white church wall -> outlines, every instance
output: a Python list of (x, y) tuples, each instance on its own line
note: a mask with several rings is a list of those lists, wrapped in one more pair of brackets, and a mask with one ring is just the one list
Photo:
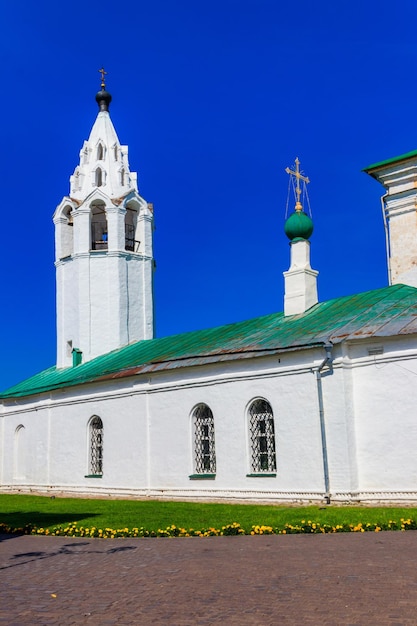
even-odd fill
[[(17, 400), (3, 408), (3, 460), (2, 489), (58, 490), (77, 493), (109, 493), (142, 496), (305, 500), (322, 498), (325, 492), (322, 445), (315, 369), (323, 360), (323, 350), (319, 348), (260, 358), (174, 369), (51, 392), (50, 396)], [(384, 492), (392, 494), (407, 491), (409, 497), (417, 497), (417, 392), (415, 381), (417, 362), (414, 348), (410, 340), (384, 341), (384, 354), (370, 357), (366, 344), (353, 345), (341, 351), (336, 347), (333, 373), (322, 376), (322, 382), (331, 494), (333, 499), (382, 498)], [(248, 406), (257, 397), (270, 402), (274, 415), (277, 468), (274, 476), (251, 476)], [(207, 403), (213, 414), (215, 431), (216, 475), (213, 480), (189, 478), (195, 473), (192, 411), (199, 403)], [(103, 477), (89, 479), (89, 420), (96, 415), (102, 419), (104, 428), (103, 451)], [(13, 474), (14, 436), (20, 423), (24, 426), (28, 453), (25, 479)]]
[[(71, 366), (72, 362), (71, 351), (68, 351), (67, 342), (72, 341), (72, 346), (82, 350), (84, 361), (104, 352), (110, 351), (139, 339), (144, 336), (150, 339), (153, 335), (152, 288), (152, 259), (145, 259), (141, 256), (115, 252), (113, 256), (102, 250), (93, 253), (72, 258), (57, 264), (57, 299), (58, 367)], [(133, 308), (140, 313), (136, 316), (130, 316), (127, 311)]]
[[(319, 497), (323, 490), (323, 480), (320, 431), (314, 377), (308, 369), (300, 373), (293, 371), (306, 357), (293, 353), (283, 357), (284, 365), (274, 357), (174, 370), (117, 382), (99, 384), (52, 392), (49, 445), (50, 469), (49, 482), (41, 471), (33, 470), (29, 483), (43, 488), (53, 485), (64, 490), (84, 492), (101, 490), (180, 495), (226, 493), (239, 497), (250, 497), (253, 493), (261, 497), (275, 497), (279, 494), (295, 499), (299, 493)], [(251, 473), (247, 408), (254, 398), (264, 398), (270, 403), (274, 413), (277, 463), (276, 477), (246, 476)], [(215, 480), (192, 480), (188, 477), (194, 473), (191, 413), (194, 407), (204, 401), (214, 414), (217, 470)], [(104, 425), (104, 469), (102, 478), (86, 478), (88, 471), (88, 422), (93, 415), (100, 416)], [(27, 415), (31, 403), (20, 399), (21, 409), (11, 406), (5, 410), (15, 414), (11, 423), (8, 418), (4, 445), (12, 438), (12, 423)], [(40, 398), (34, 402), (36, 409), (49, 405), (49, 399)], [(10, 476), (5, 478), (5, 484), (15, 484)]]
[[(357, 493), (359, 485), (357, 453), (356, 419), (355, 408), (355, 393), (353, 373), (350, 360), (346, 358), (345, 346), (341, 345), (341, 366), (343, 379), (344, 395), (345, 431), (346, 443), (346, 458), (349, 469), (349, 475), (345, 474), (346, 482), (345, 493)], [(343, 500), (343, 489), (341, 489), (341, 497)]]
[(368, 357), (358, 361), (354, 370), (356, 423), (359, 479), (360, 492), (367, 494), (369, 498), (385, 497), (384, 492), (407, 498), (414, 493), (413, 498), (417, 496), (417, 361), (415, 349), (415, 341), (403, 340), (403, 346), (409, 348), (398, 354), (386, 342), (384, 354), (377, 357)]
[(3, 484), (16, 484), (22, 486), (37, 484), (48, 484), (49, 480), (48, 475), (48, 446), (49, 434), (48, 415), (49, 411), (47, 407), (37, 410), (14, 414), (4, 422), (2, 448), (3, 465), (2, 480)]
[[(78, 323), (79, 309), (79, 291), (74, 289), (74, 281), (77, 285), (78, 280), (79, 264), (79, 259), (70, 258), (64, 261), (58, 262), (56, 270), (57, 274), (56, 288), (57, 296), (57, 335), (60, 339), (57, 342), (57, 367), (67, 367), (72, 365), (72, 356), (71, 351), (72, 347), (78, 347), (79, 343), (79, 327)], [(72, 342), (71, 346), (67, 342)]]
[(89, 291), (83, 296), (90, 305), (90, 314), (85, 323), (89, 322), (89, 327), (86, 331), (86, 337), (90, 335), (90, 346), (87, 342), (85, 360), (110, 351), (127, 343), (127, 330), (126, 325), (122, 330), (121, 325), (126, 318), (126, 301), (119, 288), (120, 280), (120, 259), (116, 256), (110, 256), (111, 253), (98, 251), (90, 256), (90, 280), (88, 286)]
[(126, 280), (127, 288), (127, 298), (130, 309), (138, 312), (137, 316), (129, 316), (129, 343), (136, 341), (143, 337), (149, 339), (153, 337), (153, 300), (152, 285), (153, 259), (142, 257), (132, 255), (127, 257), (126, 268), (127, 276)]
[[(76, 486), (83, 491), (96, 488), (103, 489), (115, 487), (146, 488), (146, 414), (143, 409), (144, 397), (140, 396), (134, 400), (130, 397), (108, 399), (104, 401), (72, 403), (60, 408), (59, 413), (55, 411), (57, 418), (52, 428), (56, 435), (54, 460), (56, 464), (51, 470), (57, 478), (58, 485)], [(103, 476), (99, 478), (87, 478), (91, 473), (89, 462), (89, 422), (95, 415), (102, 420), (104, 429), (103, 440)], [(71, 452), (65, 460), (67, 452), (63, 447), (63, 441), (67, 442), (67, 449)]]
[[(89, 256), (84, 254), (75, 259), (74, 270), (76, 269), (72, 278), (70, 272), (71, 268), (69, 266), (68, 277), (68, 296), (70, 299), (75, 291), (76, 293), (77, 308), (76, 315), (77, 326), (75, 330), (75, 336), (78, 343), (73, 346), (82, 351), (84, 361), (88, 357), (91, 347), (91, 305), (89, 297), (91, 278), (91, 266)], [(104, 311), (102, 312), (104, 323), (106, 322), (106, 315)], [(64, 319), (64, 331), (66, 330), (65, 317)]]
[[(88, 255), (76, 258), (71, 262), (59, 267), (57, 276), (59, 293), (62, 293), (64, 313), (60, 337), (65, 331), (68, 337), (72, 333), (74, 346), (83, 350), (84, 360), (89, 360), (95, 356), (115, 349), (144, 337), (151, 338), (153, 334), (152, 283), (152, 259), (145, 259), (141, 256), (120, 252), (95, 251)], [(135, 306), (139, 315), (131, 316), (127, 313)], [(144, 278), (149, 284), (141, 284)], [(60, 361), (59, 366), (65, 364)]]
[(281, 375), (275, 380), (268, 381), (273, 385), (272, 391), (276, 408), (277, 457), (278, 481), (279, 488), (283, 490), (288, 489), (299, 492), (305, 491), (324, 493), (324, 480), (319, 417), (315, 379), (310, 370), (299, 372), (295, 372), (290, 376)]
[[(282, 491), (323, 491), (323, 480), (319, 421), (318, 412), (311, 411), (311, 403), (316, 404), (316, 394), (311, 373), (285, 375), (289, 367), (293, 367), (296, 360), (293, 353), (284, 367), (278, 366), (277, 359), (261, 359), (201, 368), (190, 368), (185, 389), (168, 389), (167, 385), (149, 395), (151, 422), (151, 472), (154, 488), (160, 488), (163, 483), (189, 490), (239, 490), (243, 493), (253, 491), (275, 492)], [(247, 410), (249, 403), (257, 398), (264, 398), (270, 403), (274, 413), (276, 442), (277, 470), (275, 477), (247, 476), (252, 472), (250, 464), (249, 435)], [(193, 447), (191, 421), (192, 409), (200, 403), (206, 403), (213, 412), (215, 428), (215, 438), (217, 469), (215, 481), (197, 480), (190, 482), (189, 475), (193, 473)], [(158, 443), (166, 437), (169, 441), (170, 447), (167, 456), (158, 452)], [(219, 367), (222, 371), (221, 375), (210, 379), (203, 375), (210, 370), (215, 371)], [(178, 374), (183, 385), (184, 369)], [(303, 462), (298, 461), (301, 450)], [(228, 373), (229, 381), (224, 374), (226, 368)], [(306, 381), (300, 380), (304, 376)]]
[[(76, 476), (80, 481), (83, 475), (82, 472), (85, 467), (86, 444), (84, 431), (88, 430), (85, 423), (83, 430), (75, 406), (62, 404), (58, 407), (51, 408), (50, 427), (50, 442), (49, 446), (50, 462), (50, 475), (52, 485), (56, 482), (61, 485), (72, 485)], [(74, 445), (77, 439), (79, 445)]]
[(143, 330), (145, 304), (143, 296), (143, 285), (142, 283), (144, 259), (139, 262), (128, 256), (126, 264), (127, 280), (126, 278), (127, 290), (127, 296), (130, 306), (134, 310), (136, 310), (140, 313), (136, 316), (132, 316), (129, 326), (129, 336), (128, 341), (131, 342), (136, 340), (142, 336)]
[(104, 441), (104, 460), (103, 483), (108, 485), (121, 487), (125, 485), (132, 489), (138, 489), (146, 490), (148, 486), (148, 447), (147, 398), (146, 394), (127, 396), (121, 400), (117, 398), (107, 401), (103, 407)]
[(322, 380), (324, 413), (329, 471), (329, 492), (333, 494), (350, 492), (354, 481), (355, 474), (354, 455), (353, 457), (355, 443), (353, 436), (347, 436), (354, 418), (351, 412), (351, 388), (346, 378), (348, 374), (340, 363), (340, 359), (336, 357), (333, 367), (333, 372), (329, 375), (325, 369)]

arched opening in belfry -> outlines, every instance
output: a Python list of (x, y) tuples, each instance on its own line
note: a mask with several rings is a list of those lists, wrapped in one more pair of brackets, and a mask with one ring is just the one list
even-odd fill
[(125, 250), (137, 252), (140, 244), (136, 237), (137, 223), (137, 219), (138, 213), (135, 207), (131, 206), (126, 208), (125, 221)]
[(67, 206), (62, 210), (62, 216), (65, 218), (65, 222), (61, 224), (60, 258), (62, 259), (71, 256), (73, 252), (73, 223), (72, 206)]
[(108, 250), (108, 234), (107, 217), (104, 203), (96, 203), (91, 208), (91, 250)]

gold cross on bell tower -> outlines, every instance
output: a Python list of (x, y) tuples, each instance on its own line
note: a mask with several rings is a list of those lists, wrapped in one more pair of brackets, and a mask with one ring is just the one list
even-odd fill
[(107, 75), (107, 73), (104, 69), (103, 67), (97, 71), (100, 73), (101, 73), (101, 86), (102, 90), (104, 90), (106, 85), (105, 84), (105, 75)]
[(300, 198), (302, 191), (300, 185), (300, 181), (303, 181), (305, 184), (310, 182), (309, 178), (301, 174), (299, 166), (301, 164), (297, 156), (295, 162), (295, 171), (294, 171), (287, 167), (285, 170), (288, 174), (295, 177), (296, 181), (296, 189), (295, 187), (296, 200), (295, 211), (300, 212), (303, 210), (302, 204), (301, 203)]

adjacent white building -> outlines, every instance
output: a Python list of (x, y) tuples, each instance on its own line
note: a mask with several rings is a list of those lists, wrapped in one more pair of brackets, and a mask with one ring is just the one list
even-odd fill
[[(309, 254), (312, 223), (298, 200), (284, 227), (291, 242), (291, 263), (285, 275), (284, 312), (225, 326), (161, 338), (153, 338), (153, 209), (138, 192), (136, 176), (129, 168), (127, 146), (121, 146), (109, 115), (110, 94), (103, 88), (97, 95), (99, 112), (70, 183), (70, 192), (55, 210), (57, 293), (57, 365), (0, 394), (0, 491), (122, 495), (130, 497), (212, 498), (285, 501), (304, 500), (417, 500), (417, 188), (417, 151), (370, 166), (366, 171), (384, 185), (383, 205), (391, 283), (385, 288), (320, 303), (317, 298), (317, 272), (311, 268)], [(303, 180), (296, 160), (295, 181)]]

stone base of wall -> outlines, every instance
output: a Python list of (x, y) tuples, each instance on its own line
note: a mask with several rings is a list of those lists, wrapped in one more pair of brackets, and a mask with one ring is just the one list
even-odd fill
[[(132, 499), (178, 500), (224, 502), (258, 502), (278, 504), (304, 505), (312, 503), (329, 503), (324, 492), (294, 492), (274, 491), (194, 489), (184, 490), (166, 489), (138, 490), (114, 487), (103, 487), (93, 486), (88, 489), (84, 487), (64, 485), (59, 486), (35, 485), (6, 485), (0, 486), (0, 493), (7, 494), (25, 494), (60, 497)], [(330, 495), (330, 503), (337, 504), (351, 504), (384, 505), (397, 503), (402, 504), (417, 504), (417, 491), (359, 491), (357, 492), (338, 492)]]

